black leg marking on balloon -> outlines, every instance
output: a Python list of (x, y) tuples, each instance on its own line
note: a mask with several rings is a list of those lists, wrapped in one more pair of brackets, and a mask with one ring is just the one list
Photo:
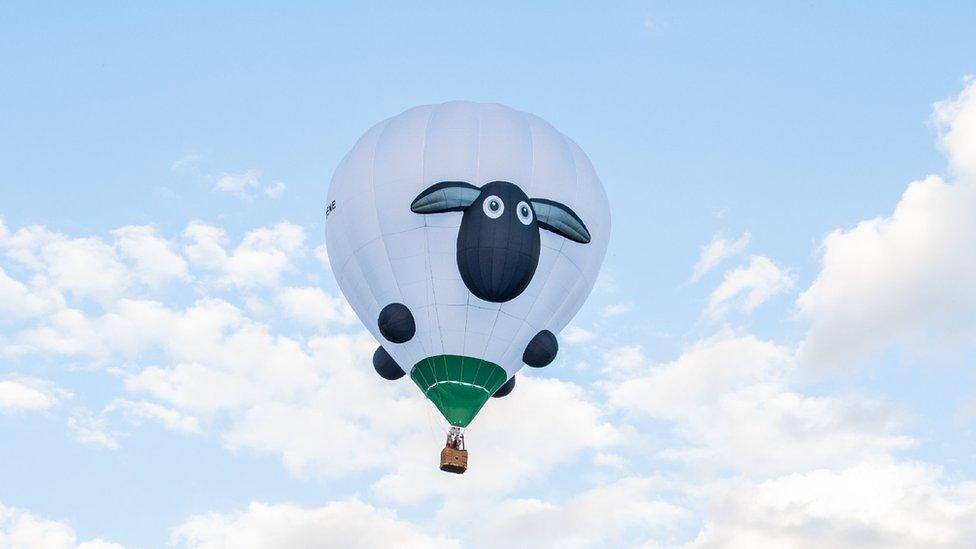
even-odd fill
[(513, 376), (495, 392), (492, 396), (494, 398), (501, 398), (506, 396), (511, 393), (514, 388), (515, 384), (515, 377)]
[(382, 346), (379, 346), (373, 354), (372, 360), (374, 368), (379, 375), (385, 379), (390, 380), (396, 380), (403, 377), (406, 373), (396, 362)]
[(409, 309), (404, 305), (400, 303), (393, 303), (384, 307), (380, 313), (378, 320), (378, 328), (383, 337), (394, 343), (403, 343), (408, 341), (416, 334), (416, 325), (413, 317)]
[(558, 351), (558, 343), (554, 334), (547, 330), (542, 330), (531, 340), (524, 351), (522, 360), (526, 364), (532, 367), (540, 368), (549, 365), (554, 359)]

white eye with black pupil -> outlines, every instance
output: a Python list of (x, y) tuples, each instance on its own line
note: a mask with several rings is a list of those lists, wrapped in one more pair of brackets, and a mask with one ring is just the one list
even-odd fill
[(498, 196), (493, 195), (486, 197), (483, 203), (483, 208), (484, 212), (489, 218), (496, 219), (502, 215), (504, 211), (504, 203)]
[(517, 206), (517, 214), (520, 222), (525, 225), (529, 225), (533, 219), (533, 214), (531, 209), (525, 201), (521, 201)]

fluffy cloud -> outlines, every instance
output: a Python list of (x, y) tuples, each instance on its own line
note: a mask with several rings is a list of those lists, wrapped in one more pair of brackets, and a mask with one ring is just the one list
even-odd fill
[(635, 371), (644, 363), (645, 357), (643, 348), (639, 345), (626, 345), (611, 348), (604, 352), (602, 358), (603, 367), (602, 371), (607, 374), (616, 376), (632, 374)]
[(976, 80), (971, 77), (966, 82), (964, 90), (955, 98), (936, 103), (934, 107), (933, 118), (940, 132), (940, 144), (948, 155), (951, 169), (961, 178), (976, 183)]
[(667, 536), (675, 524), (689, 519), (693, 515), (690, 511), (660, 497), (658, 493), (663, 483), (655, 479), (631, 477), (585, 491), (558, 505), (534, 499), (506, 500), (490, 512), (476, 539), (479, 543), (489, 547), (554, 547), (563, 548), (634, 545), (622, 539), (625, 534), (643, 541), (650, 537)]
[(327, 548), (340, 547), (349, 549), (382, 547), (394, 545), (401, 548), (461, 547), (458, 541), (441, 536), (424, 533), (415, 526), (398, 518), (393, 511), (377, 508), (356, 499), (334, 502), (318, 508), (306, 508), (288, 504), (271, 505), (262, 503), (251, 503), (245, 511), (223, 514), (213, 514), (193, 517), (173, 531), (172, 543), (200, 549)]
[(864, 463), (837, 471), (823, 469), (788, 475), (759, 483), (741, 479), (733, 480), (716, 487), (705, 526), (690, 547), (719, 548), (789, 547), (800, 549), (828, 547), (889, 548), (971, 547), (976, 535), (976, 483), (945, 484), (937, 467), (881, 460)]
[(744, 233), (735, 240), (731, 240), (720, 234), (715, 234), (709, 244), (702, 247), (699, 258), (694, 267), (691, 281), (694, 282), (698, 280), (708, 272), (726, 259), (733, 257), (743, 252), (747, 246), (751, 238), (750, 233)]
[(0, 380), (0, 413), (8, 413), (24, 411), (39, 411), (48, 409), (54, 406), (62, 400), (70, 396), (69, 392), (58, 388), (49, 382), (33, 378), (17, 378), (13, 379)]
[(0, 266), (0, 322), (5, 323), (43, 315), (65, 307), (65, 299), (61, 293), (47, 284), (44, 278), (38, 278), (29, 286), (8, 275)]
[(210, 414), (223, 410), (235, 410), (271, 398), (286, 398), (317, 384), (319, 378), (312, 360), (296, 339), (270, 334), (268, 327), (246, 317), (240, 309), (223, 300), (203, 300), (184, 310), (171, 310), (157, 303), (131, 300), (123, 302), (118, 311), (98, 319), (99, 325), (115, 327), (98, 332), (113, 335), (108, 343), (120, 351), (136, 354), (143, 349), (160, 349), (171, 365), (147, 367), (126, 379), (126, 386), (129, 390), (148, 393), (192, 414)]
[(236, 286), (246, 287), (277, 284), (283, 272), (293, 267), (292, 261), (304, 251), (305, 232), (301, 227), (287, 222), (248, 231), (239, 245), (229, 252), (223, 247), (227, 240), (223, 229), (193, 221), (184, 232), (186, 243), (184, 250), (191, 262), (200, 267), (216, 272), (221, 282)]
[(122, 264), (115, 248), (97, 237), (69, 238), (59, 233), (52, 232), (41, 226), (24, 227), (0, 239), (0, 247), (6, 251), (7, 256), (24, 266), (37, 272), (45, 277), (45, 284), (80, 298), (93, 298), (104, 301), (120, 294), (131, 282), (126, 267)]
[(132, 423), (139, 424), (145, 421), (154, 421), (160, 423), (168, 430), (180, 433), (192, 434), (201, 433), (200, 421), (195, 417), (185, 414), (178, 411), (155, 403), (144, 401), (132, 401), (120, 399), (113, 402), (106, 408), (106, 412), (120, 411), (126, 415)]
[(116, 241), (116, 245), (124, 256), (133, 262), (133, 272), (140, 281), (150, 285), (157, 285), (173, 278), (183, 280), (188, 279), (188, 266), (186, 261), (174, 251), (171, 243), (156, 236), (153, 228), (148, 226), (128, 226), (112, 231)]
[(852, 229), (834, 231), (824, 240), (820, 273), (810, 287), (801, 294), (797, 302), (800, 313), (812, 322), (800, 355), (810, 362), (835, 362), (871, 348), (892, 343), (902, 336), (911, 335), (927, 327), (966, 321), (961, 319), (976, 309), (976, 229), (976, 186), (949, 183), (932, 176), (908, 186), (891, 216), (863, 221)]
[(229, 193), (246, 200), (250, 200), (254, 198), (255, 193), (259, 191), (271, 198), (276, 198), (280, 196), (286, 187), (282, 181), (275, 181), (268, 185), (262, 184), (260, 177), (260, 172), (254, 169), (235, 174), (224, 174), (216, 178), (213, 186), (214, 190)]
[(65, 309), (56, 312), (45, 319), (46, 324), (20, 332), (14, 343), (6, 347), (7, 354), (16, 355), (32, 352), (43, 352), (61, 355), (88, 356), (100, 356), (106, 352), (101, 335), (82, 311), (75, 309)]
[(576, 326), (570, 326), (564, 330), (560, 335), (560, 339), (570, 344), (582, 344), (593, 340), (596, 336), (596, 334), (589, 330)]
[(716, 468), (725, 468), (765, 475), (817, 467), (847, 464), (909, 446), (914, 442), (896, 433), (900, 413), (888, 405), (856, 396), (807, 396), (790, 389), (787, 381), (796, 364), (788, 350), (774, 343), (726, 331), (694, 345), (673, 362), (651, 367), (647, 372), (617, 384), (607, 385), (611, 404), (629, 411), (675, 422), (676, 433), (691, 444), (687, 447), (672, 447), (661, 453), (665, 457)]
[(5, 506), (0, 503), (0, 547), (15, 549), (122, 549), (121, 545), (111, 543), (98, 539), (87, 541), (79, 544), (74, 530), (69, 526), (63, 523), (37, 517), (24, 510)]
[(390, 466), (390, 449), (401, 437), (409, 435), (427, 422), (418, 392), (409, 382), (392, 384), (381, 381), (370, 366), (370, 358), (376, 343), (366, 334), (314, 337), (309, 343), (313, 363), (323, 376), (309, 386), (312, 392), (293, 399), (267, 398), (255, 403), (234, 422), (225, 435), (225, 442), (232, 448), (249, 448), (280, 455), (286, 466), (296, 474), (313, 473), (331, 475), (354, 471)]
[(619, 302), (607, 306), (602, 309), (601, 314), (604, 318), (610, 318), (622, 315), (631, 311), (633, 307), (633, 304), (629, 302)]
[(44, 247), (43, 252), (49, 275), (57, 287), (82, 296), (92, 296), (102, 298), (114, 296), (128, 284), (125, 267), (119, 262), (113, 248), (96, 238), (76, 238), (56, 241)]
[(96, 414), (86, 409), (78, 409), (68, 418), (67, 425), (79, 442), (95, 446), (100, 446), (108, 449), (115, 450), (119, 448), (119, 443), (115, 434), (109, 431), (108, 422), (104, 414)]
[(744, 313), (750, 313), (770, 297), (793, 286), (793, 277), (765, 256), (752, 256), (747, 266), (742, 267), (726, 272), (723, 280), (711, 294), (705, 313), (714, 320), (720, 318), (732, 310), (738, 310)]
[(358, 324), (358, 319), (344, 298), (330, 296), (317, 287), (291, 287), (280, 290), (276, 299), (283, 313), (300, 324), (318, 328), (324, 328), (331, 324)]

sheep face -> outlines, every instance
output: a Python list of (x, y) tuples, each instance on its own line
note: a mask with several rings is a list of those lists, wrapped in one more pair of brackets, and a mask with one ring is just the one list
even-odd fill
[(457, 240), (457, 264), (462, 280), (471, 293), (486, 301), (499, 303), (512, 300), (522, 293), (530, 283), (538, 266), (540, 250), (540, 228), (552, 231), (578, 243), (584, 244), (590, 242), (590, 235), (581, 219), (567, 206), (546, 199), (531, 199), (515, 184), (503, 181), (493, 181), (479, 188), (464, 182), (443, 182), (433, 185), (421, 193), (412, 203), (411, 210), (422, 214), (453, 212), (463, 212)]

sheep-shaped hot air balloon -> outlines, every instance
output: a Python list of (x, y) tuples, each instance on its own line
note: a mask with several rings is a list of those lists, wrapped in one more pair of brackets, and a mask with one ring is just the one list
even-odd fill
[(540, 118), (496, 104), (453, 102), (414, 108), (374, 126), (361, 138), (336, 169), (328, 194), (326, 234), (329, 259), (339, 285), (354, 311), (380, 343), (373, 357), (374, 368), (385, 379), (396, 380), (408, 374), (452, 426), (441, 469), (461, 473), (467, 465), (460, 428), (467, 427), (491, 396), (505, 396), (514, 388), (515, 374), (525, 363), (538, 368), (552, 363), (558, 350), (556, 335), (576, 313), (591, 290), (605, 254), (610, 230), (608, 202), (602, 186), (583, 150)]

